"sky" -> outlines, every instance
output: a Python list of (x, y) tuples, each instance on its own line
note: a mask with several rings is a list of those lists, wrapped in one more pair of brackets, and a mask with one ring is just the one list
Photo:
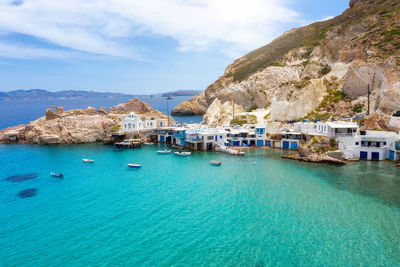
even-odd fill
[(236, 59), (255, 49), (268, 43), (286, 31), (317, 21), (325, 20), (340, 14), (348, 7), (349, 0), (174, 0), (0, 0), (0, 91), (38, 88), (52, 91), (69, 90), (82, 90), (116, 92), (135, 94), (151, 94), (182, 89), (203, 90), (222, 75), (227, 65)]

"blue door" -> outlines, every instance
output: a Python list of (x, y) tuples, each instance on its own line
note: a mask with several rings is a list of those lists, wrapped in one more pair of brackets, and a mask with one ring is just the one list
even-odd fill
[(371, 158), (374, 160), (379, 160), (379, 152), (372, 152), (372, 154)]
[(262, 140), (257, 140), (257, 146), (263, 146), (264, 145), (264, 141)]
[(164, 138), (166, 138), (164, 136), (160, 136), (160, 142), (164, 142)]
[(240, 146), (240, 141), (233, 141), (233, 146)]
[(368, 152), (362, 151), (360, 151), (360, 159), (367, 159), (368, 157)]
[(391, 160), (395, 160), (395, 151), (392, 151), (392, 149), (389, 153), (389, 159)]
[(292, 142), (291, 145), (291, 149), (294, 150), (298, 149), (298, 143), (296, 142)]
[(211, 150), (212, 148), (212, 144), (210, 143), (208, 143), (206, 144), (207, 150)]
[(289, 149), (289, 142), (287, 141), (283, 141), (282, 146), (283, 149)]

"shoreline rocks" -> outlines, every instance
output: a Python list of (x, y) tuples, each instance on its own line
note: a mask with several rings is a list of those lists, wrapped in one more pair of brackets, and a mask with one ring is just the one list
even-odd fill
[[(72, 144), (85, 143), (104, 142), (109, 143), (112, 138), (112, 132), (120, 126), (122, 118), (131, 112), (137, 113), (142, 120), (150, 119), (167, 118), (165, 114), (157, 110), (155, 110), (148, 104), (137, 99), (132, 99), (124, 103), (111, 108), (108, 114), (103, 107), (98, 110), (92, 107), (85, 109), (78, 109), (66, 111), (59, 107), (54, 107), (47, 109), (44, 116), (26, 125), (22, 125), (8, 128), (0, 132), (0, 142), (15, 142), (33, 144)], [(56, 112), (52, 111), (56, 108)], [(175, 122), (171, 118), (170, 121)]]
[(315, 154), (305, 155), (301, 155), (298, 153), (292, 153), (281, 157), (282, 158), (301, 161), (315, 163), (323, 163), (342, 166), (346, 164), (345, 161), (334, 158), (324, 154)]

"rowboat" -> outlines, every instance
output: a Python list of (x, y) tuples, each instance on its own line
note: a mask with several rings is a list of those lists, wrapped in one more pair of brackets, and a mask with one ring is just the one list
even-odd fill
[(156, 152), (159, 154), (170, 154), (171, 152), (171, 150), (161, 150)]
[(155, 143), (149, 142), (144, 142), (144, 145), (153, 145)]
[(88, 163), (92, 163), (95, 161), (91, 159), (82, 159), (83, 162)]
[(218, 161), (212, 160), (211, 159), (211, 163), (216, 166), (220, 166), (222, 163)]
[(54, 177), (63, 177), (63, 174), (61, 173), (55, 173), (51, 172), (50, 174)]
[(176, 155), (183, 156), (190, 156), (191, 154), (191, 152), (188, 152), (178, 151), (173, 153)]
[(141, 168), (141, 165), (139, 164), (126, 164), (130, 167), (135, 168)]

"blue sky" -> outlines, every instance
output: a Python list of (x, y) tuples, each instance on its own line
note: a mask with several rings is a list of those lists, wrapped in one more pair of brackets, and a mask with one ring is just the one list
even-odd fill
[(267, 43), (287, 30), (338, 15), (348, 7), (348, 0), (246, 0), (89, 0), (71, 0), (65, 1), (43, 0), (0, 0), (0, 91), (20, 89), (40, 88), (54, 91), (71, 89), (146, 94), (182, 89), (193, 89), (202, 90), (223, 74), (225, 67), (235, 59), (258, 47)]

